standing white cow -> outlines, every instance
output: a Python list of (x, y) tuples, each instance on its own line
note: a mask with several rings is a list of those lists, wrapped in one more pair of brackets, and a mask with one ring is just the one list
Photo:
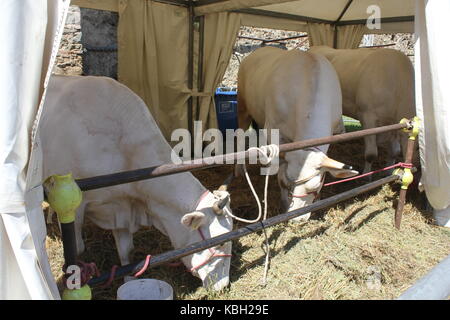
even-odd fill
[[(279, 129), (280, 135), (280, 143), (296, 141), (328, 136), (342, 129), (341, 95), (338, 78), (331, 64), (322, 56), (295, 50), (288, 51), (272, 47), (265, 47), (256, 50), (242, 61), (238, 75), (238, 101), (239, 123), (240, 128), (247, 129), (252, 119), (261, 127), (269, 129)], [(287, 153), (281, 162), (278, 174), (278, 179), (281, 190), (281, 202), (284, 210), (293, 210), (311, 204), (322, 187), (323, 181), (322, 177), (326, 171), (337, 177), (346, 177), (358, 174), (348, 166), (333, 160), (326, 156), (329, 145), (324, 145), (317, 148), (305, 149)], [(306, 214), (302, 219), (308, 219), (310, 214)]]
[[(415, 114), (414, 83), (414, 72), (412, 64), (408, 57), (399, 51), (391, 49), (369, 49), (365, 48), (355, 49), (335, 49), (325, 46), (312, 47), (308, 52), (323, 54), (333, 65), (339, 77), (342, 91), (344, 114), (360, 120), (364, 129), (398, 123), (403, 118), (412, 118)], [(378, 156), (377, 144), (388, 143), (388, 165), (394, 164), (396, 158), (401, 152), (405, 153), (407, 136), (398, 131), (379, 135), (365, 136), (365, 163), (364, 172), (369, 172), (373, 162)]]
[[(50, 81), (42, 118), (39, 125), (43, 152), (43, 168), (45, 177), (55, 174), (65, 174), (72, 172), (74, 177), (81, 178), (153, 166), (170, 162), (171, 148), (164, 138), (144, 102), (128, 88), (109, 78), (101, 77), (75, 77), (53, 76)], [(129, 254), (133, 247), (133, 234), (142, 226), (154, 226), (169, 237), (175, 248), (181, 248), (198, 241), (225, 233), (232, 229), (232, 220), (227, 216), (217, 216), (211, 207), (218, 200), (190, 173), (178, 174), (85, 192), (75, 223), (78, 252), (85, 250), (81, 230), (85, 216), (103, 229), (112, 230), (122, 265), (129, 264)], [(212, 250), (205, 250), (182, 259), (187, 268), (203, 280), (204, 285), (218, 290), (229, 284), (229, 275), (231, 243), (227, 243)]]

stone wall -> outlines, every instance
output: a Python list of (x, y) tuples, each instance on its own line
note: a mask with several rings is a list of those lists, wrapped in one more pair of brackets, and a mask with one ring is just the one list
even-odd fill
[(56, 60), (56, 64), (53, 70), (54, 74), (71, 75), (96, 75), (117, 78), (117, 32), (118, 14), (113, 12), (80, 8), (76, 6), (70, 6), (60, 46)]
[(114, 12), (81, 8), (81, 28), (83, 35), (81, 39), (83, 47), (83, 74), (87, 75), (108, 76), (117, 79), (117, 35), (118, 13)]
[[(117, 36), (118, 14), (114, 12), (80, 8), (76, 6), (70, 7), (54, 71), (55, 74), (76, 75), (98, 75), (107, 76), (117, 79)], [(239, 38), (236, 43), (234, 53), (231, 58), (226, 72), (220, 86), (236, 87), (237, 83), (237, 72), (241, 60), (250, 53), (249, 49), (255, 50), (262, 42)], [(414, 53), (413, 46), (414, 40), (412, 34), (398, 34), (394, 35), (375, 35), (371, 37), (370, 45), (382, 45), (396, 43), (391, 48), (399, 50), (410, 56), (412, 62)], [(288, 37), (301, 34), (297, 32), (259, 28), (241, 27), (240, 36), (246, 36), (269, 39)], [(288, 49), (308, 50), (309, 45), (307, 37), (284, 41), (284, 46)], [(361, 45), (366, 45), (363, 40)]]
[(81, 20), (80, 11), (79, 7), (74, 6), (70, 6), (59, 50), (56, 58), (56, 62), (52, 73), (66, 75), (82, 75), (82, 70), (83, 62), (82, 60), (83, 50), (81, 42), (82, 35), (80, 22)]

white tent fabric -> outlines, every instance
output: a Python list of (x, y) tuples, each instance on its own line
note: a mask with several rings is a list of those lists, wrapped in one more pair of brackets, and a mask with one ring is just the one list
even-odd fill
[(245, 14), (241, 13), (241, 24), (244, 26), (256, 27), (261, 28), (267, 28), (285, 30), (292, 31), (305, 32), (308, 30), (307, 23), (305, 22), (278, 18), (274, 17), (262, 17), (257, 15), (249, 14)]
[[(46, 229), (41, 208), (42, 193), (41, 156), (39, 136), (33, 132), (33, 123), (39, 118), (40, 106), (45, 95), (45, 83), (52, 65), (62, 32), (62, 27), (70, 0), (1, 0), (0, 5), (0, 35), (3, 40), (0, 58), (4, 66), (0, 75), (0, 96), (3, 114), (0, 122), (0, 299), (60, 299), (50, 268), (45, 248)], [(417, 113), (423, 120), (423, 131), (419, 138), (423, 171), (422, 181), (429, 200), (439, 216), (450, 227), (450, 128), (447, 123), (449, 116), (450, 92), (446, 88), (450, 82), (450, 63), (446, 56), (449, 46), (443, 26), (450, 11), (450, 2), (441, 0), (360, 0), (354, 1), (340, 21), (347, 21), (367, 18), (367, 6), (374, 4), (381, 6), (383, 17), (407, 16), (416, 14), (415, 26), (417, 35), (416, 56), (416, 77)], [(304, 0), (298, 1), (276, 0), (228, 0), (213, 5), (195, 8), (197, 13), (207, 14), (228, 9), (253, 8), (335, 21), (348, 0)], [(308, 28), (304, 22), (290, 22), (281, 18), (245, 15), (249, 24), (262, 26), (265, 18), (273, 25), (294, 26), (300, 30)], [(99, 9), (103, 6), (109, 10), (117, 10), (119, 0), (77, 0)], [(408, 22), (383, 23), (382, 31), (406, 31), (412, 24)], [(359, 37), (348, 34), (345, 41), (354, 45)]]
[(450, 62), (448, 58), (448, 52), (450, 52), (450, 45), (447, 40), (447, 29), (441, 27), (446, 24), (450, 10), (450, 2), (438, 0), (417, 0), (416, 25), (416, 102), (417, 114), (423, 121), (422, 129), (419, 140), (420, 144), (422, 169), (423, 170), (422, 181), (428, 199), (437, 212), (439, 223), (450, 227), (450, 130), (449, 124), (450, 114), (450, 92), (448, 88), (450, 81)]
[[(332, 22), (337, 20), (348, 3), (348, 0), (299, 0), (295, 1), (283, 0), (228, 0), (199, 6), (195, 8), (195, 14), (206, 14), (228, 10), (251, 9), (257, 9), (267, 13), (286, 14), (293, 16), (297, 16), (313, 18), (323, 20), (322, 22)], [(354, 0), (339, 21), (344, 22), (359, 20), (365, 20), (370, 16), (372, 11), (368, 12), (369, 6), (376, 6), (380, 8), (381, 17), (385, 18), (414, 16), (415, 0), (409, 0), (393, 1), (391, 0)], [(409, 22), (386, 22), (381, 25), (381, 30), (370, 30), (375, 33), (390, 32), (413, 32), (413, 23)], [(281, 21), (289, 21), (280, 17), (270, 19), (277, 19)], [(261, 21), (268, 17), (259, 17)], [(101, 0), (104, 1), (112, 1), (110, 0)]]
[[(45, 83), (56, 55), (70, 0), (2, 0), (0, 4), (0, 31), (2, 42), (0, 58), (4, 66), (0, 75), (0, 96), (3, 114), (0, 118), (0, 281), (0, 299), (46, 299), (59, 298), (59, 294), (51, 272), (45, 248), (46, 230), (41, 206), (43, 194), (40, 184), (42, 178), (40, 170), (40, 153), (38, 141), (32, 141), (32, 130), (45, 90)], [(33, 154), (30, 161), (31, 149)]]

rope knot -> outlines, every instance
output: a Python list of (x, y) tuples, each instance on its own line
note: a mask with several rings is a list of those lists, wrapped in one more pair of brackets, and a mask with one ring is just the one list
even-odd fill
[(248, 151), (255, 150), (262, 156), (259, 160), (260, 160), (261, 164), (266, 165), (270, 164), (275, 158), (278, 158), (279, 154), (279, 146), (275, 144), (269, 144), (271, 145), (267, 145), (259, 147), (253, 147), (248, 149)]
[(404, 168), (412, 169), (413, 168), (413, 164), (411, 163), (406, 163), (400, 162), (399, 165), (399, 167)]

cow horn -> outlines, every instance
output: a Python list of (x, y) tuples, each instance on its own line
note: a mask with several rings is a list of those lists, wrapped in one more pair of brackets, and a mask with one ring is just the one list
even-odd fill
[(233, 173), (229, 175), (218, 189), (218, 191), (227, 191), (229, 186), (233, 180), (234, 179), (234, 175)]
[(228, 184), (223, 184), (216, 190), (221, 191), (227, 191), (228, 189)]
[(325, 157), (321, 164), (322, 167), (330, 168), (335, 169), (345, 169), (352, 170), (352, 167), (340, 162), (335, 160), (328, 157)]
[(221, 215), (224, 213), (223, 208), (225, 207), (229, 200), (229, 196), (227, 194), (227, 196), (217, 201), (213, 204), (212, 208), (217, 215)]

